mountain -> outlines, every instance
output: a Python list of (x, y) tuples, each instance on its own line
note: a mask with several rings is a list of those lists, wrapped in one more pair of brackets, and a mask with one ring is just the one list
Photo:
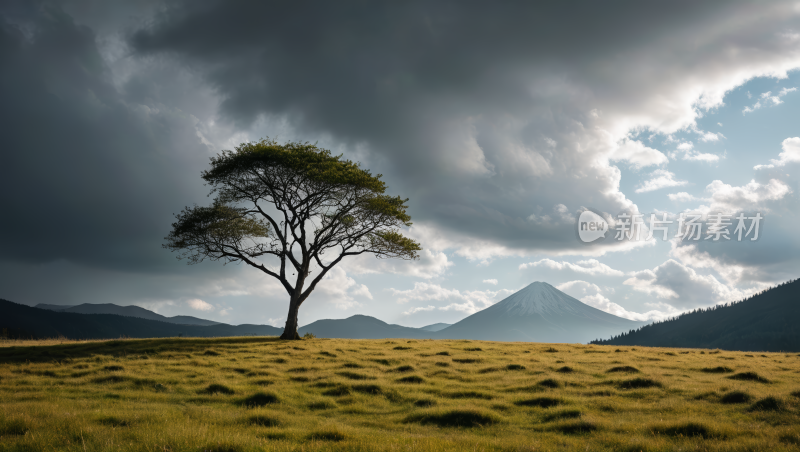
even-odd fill
[(181, 316), (167, 317), (137, 306), (120, 306), (108, 303), (104, 304), (86, 304), (67, 306), (61, 306), (49, 304), (38, 304), (34, 307), (61, 312), (65, 312), (85, 314), (110, 314), (154, 320), (176, 324), (208, 326), (215, 325), (222, 325), (222, 323), (198, 318), (190, 316)]
[(308, 331), (316, 336), (322, 338), (378, 339), (391, 338), (433, 338), (434, 332), (392, 324), (389, 324), (371, 316), (355, 315), (345, 319), (329, 319), (319, 320), (298, 329), (298, 334), (303, 335)]
[(436, 332), (448, 327), (452, 325), (453, 324), (441, 323), (437, 323), (429, 325), (419, 328), (419, 329), (427, 331)]
[[(387, 338), (430, 339), (476, 339), (480, 340), (584, 343), (600, 337), (607, 337), (637, 328), (643, 324), (612, 315), (586, 305), (543, 282), (535, 282), (496, 304), (451, 325), (440, 323), (420, 328), (413, 328), (387, 323), (370, 316), (355, 315), (345, 319), (331, 319), (319, 320), (298, 329), (300, 335), (310, 332), (321, 338), (379, 339)], [(0, 327), (10, 328), (13, 336), (30, 337), (56, 337), (60, 335), (71, 338), (170, 337), (182, 335), (196, 337), (258, 335), (280, 335), (283, 329), (265, 325), (244, 325), (234, 326), (187, 317), (189, 320), (214, 323), (210, 325), (179, 324), (175, 320), (187, 319), (181, 316), (168, 318), (135, 306), (98, 305), (86, 304), (68, 307), (58, 311), (21, 305), (0, 299)], [(54, 305), (40, 305), (51, 309)]]
[(561, 343), (584, 343), (600, 337), (606, 337), (641, 326), (643, 322), (636, 322), (612, 315), (587, 305), (544, 282), (535, 282), (495, 304), (435, 333), (435, 338), (450, 339), (468, 339), (502, 341), (515, 341)]
[(55, 311), (63, 311), (67, 309), (75, 307), (77, 305), (56, 305), (40, 303), (35, 306), (36, 307), (41, 309), (45, 309)]
[(731, 304), (720, 305), (683, 314), (673, 319), (645, 326), (637, 330), (625, 333), (607, 340), (598, 340), (593, 343), (612, 345), (632, 345), (662, 347), (701, 348), (716, 348), (728, 350), (755, 351), (779, 351), (796, 352), (800, 351), (800, 329), (796, 326), (800, 318), (800, 280), (795, 280), (770, 289), (742, 301)]
[(113, 314), (85, 314), (70, 312), (60, 312), (23, 305), (0, 299), (0, 328), (4, 328), (10, 337), (25, 338), (52, 338), (62, 336), (73, 339), (102, 339), (126, 337), (132, 338), (173, 337), (181, 336), (188, 337), (258, 336), (279, 336), (283, 329), (265, 325), (237, 325), (217, 324), (208, 326), (180, 324)]

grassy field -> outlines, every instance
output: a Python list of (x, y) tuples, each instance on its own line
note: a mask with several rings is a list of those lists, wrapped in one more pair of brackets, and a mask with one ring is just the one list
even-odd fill
[(313, 339), (286, 343), (273, 338), (223, 338), (96, 341), (83, 343), (35, 342), (4, 343), (0, 348), (0, 451), (74, 450), (219, 451), (277, 450), (502, 451), (568, 450), (572, 451), (741, 450), (764, 451), (797, 450), (800, 446), (800, 356), (792, 354), (521, 343), (466, 341), (350, 340)]

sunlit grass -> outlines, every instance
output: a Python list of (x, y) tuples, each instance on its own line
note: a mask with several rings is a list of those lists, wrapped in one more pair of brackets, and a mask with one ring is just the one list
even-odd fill
[(538, 450), (711, 450), (796, 450), (800, 442), (800, 355), (779, 353), (751, 355), (723, 351), (468, 341), (346, 340), (316, 339), (285, 343), (272, 338), (225, 338), (217, 339), (156, 339), (150, 340), (5, 342), (0, 348), (0, 451), (65, 450), (236, 451), (259, 450), (433, 450), (533, 451)]

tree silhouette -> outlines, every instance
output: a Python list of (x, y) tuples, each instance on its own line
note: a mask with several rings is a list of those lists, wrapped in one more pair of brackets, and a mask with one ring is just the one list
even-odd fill
[(201, 174), (216, 196), (211, 207), (187, 207), (178, 215), (164, 247), (179, 252), (179, 259), (186, 258), (191, 265), (207, 259), (244, 263), (278, 280), (289, 295), (289, 309), (282, 339), (299, 339), (297, 317), (299, 308), (331, 268), (348, 256), (371, 254), (379, 258), (417, 259), (421, 246), (400, 233), (402, 227), (411, 225), (405, 199), (385, 195), (385, 183), (359, 165), (309, 143), (291, 142), (281, 145), (272, 140), (264, 139), (258, 142), (243, 143), (232, 151), (224, 151), (211, 159), (211, 168)]

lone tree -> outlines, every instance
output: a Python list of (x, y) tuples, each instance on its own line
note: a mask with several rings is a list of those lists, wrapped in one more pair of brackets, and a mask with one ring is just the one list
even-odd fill
[(417, 259), (421, 246), (400, 233), (401, 226), (411, 226), (405, 199), (385, 195), (385, 183), (359, 165), (308, 143), (292, 142), (281, 145), (272, 140), (264, 139), (258, 142), (243, 143), (232, 151), (224, 151), (211, 159), (211, 169), (203, 172), (202, 177), (217, 195), (211, 207), (186, 207), (177, 217), (164, 247), (180, 253), (179, 259), (187, 258), (190, 265), (204, 261), (243, 262), (277, 279), (289, 294), (289, 309), (282, 339), (299, 339), (297, 318), (299, 308), (331, 268), (348, 256), (372, 254), (379, 258)]

